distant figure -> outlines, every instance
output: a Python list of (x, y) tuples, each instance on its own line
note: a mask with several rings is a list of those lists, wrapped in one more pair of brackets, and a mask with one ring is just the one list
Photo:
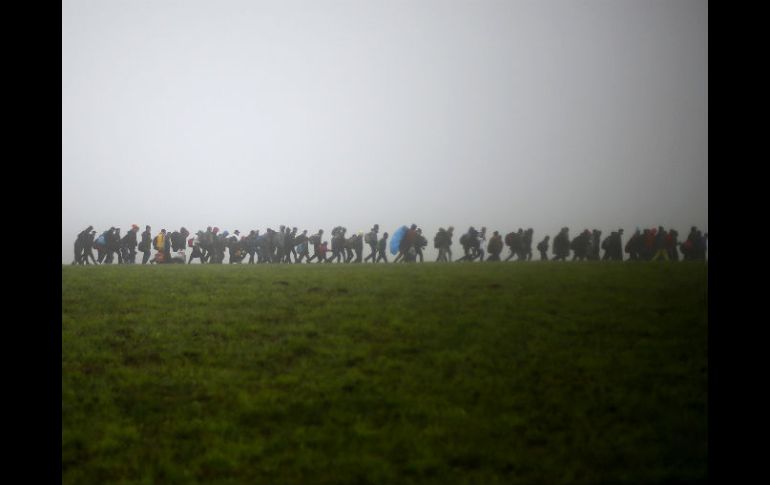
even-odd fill
[[(228, 236), (226, 240), (226, 247), (228, 251), (229, 257), (228, 264), (240, 264), (245, 256), (245, 252), (243, 249), (241, 238), (239, 230), (235, 230), (233, 234)], [(288, 257), (288, 250), (287, 255)]]
[(288, 227), (287, 230), (288, 233), (285, 240), (286, 254), (285, 263), (292, 263), (292, 255), (294, 259), (294, 263), (296, 263), (298, 258), (296, 247), (298, 245), (297, 238), (297, 227), (292, 227), (291, 232), (288, 232)]
[(387, 256), (387, 245), (388, 233), (384, 231), (382, 238), (378, 242), (378, 254), (375, 263), (379, 262), (382, 259), (386, 263), (388, 263)]
[(201, 262), (204, 263), (212, 262), (214, 242), (214, 238), (215, 234), (212, 227), (208, 226), (205, 232), (199, 237), (200, 241), (200, 247), (202, 255), (202, 259)]
[(188, 264), (191, 264), (193, 260), (197, 258), (200, 260), (200, 264), (204, 264), (203, 255), (201, 251), (200, 244), (200, 239), (203, 233), (203, 230), (198, 230), (194, 236), (188, 242), (188, 246), (192, 247), (192, 252), (188, 260)]
[(588, 254), (590, 236), (590, 232), (586, 229), (572, 240), (570, 244), (570, 248), (573, 252), (573, 256), (572, 261), (579, 260), (577, 261), (582, 261), (587, 258)]
[(376, 261), (378, 243), (377, 238), (378, 237), (379, 225), (375, 224), (371, 229), (369, 233), (366, 234), (365, 239), (366, 244), (368, 244), (370, 248), (370, 253), (364, 260), (365, 263), (371, 259), (374, 264)]
[(93, 255), (92, 250), (94, 242), (96, 235), (96, 231), (92, 230), (86, 237), (84, 242), (83, 253), (83, 260), (87, 265), (89, 257), (93, 264), (96, 265), (97, 263)]
[(554, 239), (553, 247), (554, 261), (559, 261), (557, 260), (565, 261), (569, 257), (570, 249), (570, 241), (567, 227), (563, 227)]
[(703, 234), (699, 229), (695, 234), (694, 239), (694, 260), (703, 261), (705, 262), (707, 258), (706, 257), (708, 237), (708, 233)]
[(475, 248), (475, 253), (472, 258), (472, 260), (478, 258), (480, 262), (483, 262), (485, 258), (485, 253), (484, 249), (486, 244), (486, 227), (482, 227), (480, 232), (478, 236), (478, 243)]
[(313, 235), (309, 239), (309, 243), (313, 245), (314, 250), (314, 254), (308, 259), (308, 263), (312, 262), (312, 260), (317, 258), (317, 263), (325, 262), (325, 255), (322, 261), (320, 250), (321, 242), (323, 235), (323, 229), (319, 229), (318, 233)]
[(538, 242), (537, 248), (540, 253), (540, 261), (548, 261), (547, 253), (549, 246), (549, 242), (550, 236), (546, 235), (544, 239), (539, 243)]
[(487, 261), (500, 261), (500, 254), (503, 249), (503, 241), (498, 231), (494, 231), (492, 236), (489, 241), (487, 249), (489, 254)]
[(440, 228), (434, 237), (434, 248), (438, 249), (438, 253), (437, 262), (449, 262), (448, 258), (450, 253), (449, 245), (451, 244), (451, 238), (449, 232), (443, 228)]
[(643, 233), (643, 242), (641, 255), (641, 259), (645, 261), (650, 261), (654, 255), (655, 251), (655, 242), (657, 231), (654, 227), (653, 229), (645, 229)]
[(666, 261), (669, 261), (669, 257), (666, 245), (666, 238), (667, 234), (663, 227), (664, 226), (659, 226), (657, 232), (655, 236), (654, 245), (654, 256), (652, 257), (652, 261), (655, 261), (661, 258)]
[(428, 241), (422, 234), (422, 228), (417, 228), (417, 234), (415, 238), (414, 249), (415, 249), (416, 257), (418, 257), (421, 263), (424, 262), (423, 254), (423, 250), (427, 245)]
[(346, 227), (338, 226), (332, 229), (331, 251), (333, 253), (327, 262), (335, 262), (339, 263), (343, 260), (346, 259), (344, 253), (345, 237)]
[(244, 238), (243, 242), (244, 260), (246, 255), (250, 256), (249, 257), (248, 264), (254, 264), (257, 247), (257, 231), (251, 230), (248, 235)]
[(467, 261), (471, 261), (475, 255), (474, 249), (479, 244), (478, 237), (478, 232), (472, 225), (467, 232), (461, 236), (459, 241), (463, 249), (464, 255), (456, 262)]
[(150, 264), (156, 263), (160, 264), (165, 262), (165, 246), (167, 245), (166, 236), (166, 229), (161, 229), (160, 233), (157, 234), (153, 240), (153, 248), (157, 251), (154, 257), (150, 262)]
[(593, 229), (591, 234), (589, 248), (587, 256), (588, 259), (594, 261), (600, 261), (600, 244), (602, 231), (595, 229)]
[(138, 246), (138, 250), (143, 253), (142, 264), (146, 264), (150, 258), (151, 252), (151, 247), (152, 239), (151, 232), (151, 228), (148, 224), (145, 230), (141, 236), (141, 240)]
[(133, 223), (131, 228), (121, 240), (121, 250), (123, 253), (123, 261), (127, 264), (135, 264), (137, 241), (137, 234), (139, 230), (139, 226)]
[(363, 242), (364, 236), (362, 232), (358, 234), (354, 234), (349, 238), (345, 242), (345, 248), (347, 252), (347, 256), (345, 260), (346, 263), (361, 263), (363, 254)]
[(309, 262), (309, 243), (307, 234), (307, 230), (303, 230), (301, 234), (296, 237), (294, 241), (296, 245), (296, 251), (298, 255), (295, 261), (296, 265), (302, 263), (303, 259)]
[(611, 250), (612, 240), (614, 236), (615, 232), (612, 232), (602, 241), (601, 248), (604, 252), (602, 259), (602, 261), (610, 260), (611, 254)]
[(527, 261), (531, 261), (532, 257), (532, 247), (533, 229), (529, 227), (523, 234), (521, 247), (523, 255), (523, 260)]
[(679, 262), (678, 243), (677, 239), (678, 237), (678, 232), (671, 228), (668, 232), (666, 240), (666, 249), (668, 253), (670, 261)]
[(226, 230), (219, 234), (219, 228), (215, 226), (212, 231), (213, 237), (213, 241), (211, 253), (210, 258), (210, 263), (215, 264), (223, 264), (225, 252), (226, 244), (227, 231)]
[(319, 258), (318, 262), (322, 261), (326, 263), (330, 263), (332, 259), (327, 259), (326, 254), (328, 250), (328, 245), (327, 241), (323, 241), (323, 243), (318, 246), (318, 252)]
[[(85, 230), (81, 231), (76, 237), (74, 245), (74, 259), (71, 265), (80, 265), (84, 264), (84, 251), (87, 238), (94, 226), (88, 226)], [(86, 259), (85, 264), (89, 264)]]
[(641, 246), (643, 242), (641, 234), (640, 229), (637, 227), (634, 233), (628, 241), (625, 247), (625, 252), (629, 254), (629, 260), (634, 261), (641, 259)]
[(172, 248), (172, 242), (171, 233), (167, 232), (164, 237), (164, 242), (163, 251), (164, 257), (163, 262), (169, 264), (167, 263), (172, 263), (172, 258), (171, 254)]
[(446, 257), (448, 258), (448, 262), (452, 262), (452, 253), (451, 249), (454, 227), (450, 225), (447, 229), (446, 233), (447, 239), (447, 243), (445, 251)]
[(118, 264), (122, 264), (122, 256), (120, 252), (120, 242), (121, 238), (120, 233), (120, 229), (113, 227), (108, 233), (106, 239), (106, 246), (107, 256), (104, 264), (113, 264), (115, 253), (118, 257)]
[(624, 231), (621, 227), (615, 234), (611, 248), (611, 259), (618, 261), (623, 261), (623, 251), (622, 236)]
[(508, 256), (505, 260), (507, 263), (512, 257), (517, 256), (520, 261), (521, 259), (523, 240), (523, 229), (519, 228), (517, 232), (511, 232), (506, 235), (504, 240), (505, 244), (509, 247), (510, 252)]
[(414, 248), (417, 234), (417, 228), (416, 224), (412, 224), (409, 230), (406, 231), (399, 244), (399, 252), (397, 256), (394, 260), (394, 263), (402, 261), (403, 262), (413, 262), (416, 255)]
[(257, 264), (266, 264), (272, 262), (273, 240), (275, 233), (271, 228), (266, 228), (265, 234), (259, 235), (259, 231), (256, 231), (257, 237)]

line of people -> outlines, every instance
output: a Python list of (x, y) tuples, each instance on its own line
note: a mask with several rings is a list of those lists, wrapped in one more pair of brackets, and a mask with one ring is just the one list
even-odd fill
[[(348, 236), (346, 227), (338, 226), (331, 230), (331, 245), (324, 237), (323, 228), (311, 236), (306, 229), (299, 233), (296, 227), (281, 226), (277, 232), (269, 228), (262, 234), (256, 229), (243, 236), (237, 229), (232, 234), (211, 226), (192, 235), (185, 227), (169, 232), (163, 228), (154, 238), (148, 225), (139, 237), (139, 226), (135, 225), (121, 237), (120, 228), (112, 227), (98, 236), (92, 225), (77, 235), (75, 243), (73, 264), (113, 264), (136, 264), (137, 251), (143, 253), (142, 264), (191, 263), (196, 259), (205, 264), (224, 264), (226, 254), (230, 264), (246, 262), (250, 264), (271, 263), (358, 263), (388, 261), (388, 232), (379, 235), (379, 225), (375, 224), (368, 233), (359, 232)], [(696, 260), (706, 260), (708, 236), (693, 226), (685, 241), (679, 243), (677, 230), (660, 227), (635, 231), (624, 247), (622, 243), (623, 228), (612, 232), (602, 240), (602, 231), (586, 229), (570, 240), (568, 227), (564, 227), (553, 239), (552, 260), (565, 261), (572, 255), (571, 260), (607, 260), (624, 261), (624, 251), (630, 261), (681, 260)], [(533, 228), (519, 229), (504, 236), (495, 230), (488, 240), (485, 226), (480, 231), (472, 227), (458, 239), (464, 254), (455, 262), (500, 261), (505, 246), (510, 250), (505, 260), (532, 261)], [(394, 262), (423, 262), (428, 240), (422, 235), (422, 229), (413, 224), (408, 228), (404, 226), (394, 233), (401, 238), (390, 246), (391, 253), (396, 255)], [(434, 237), (434, 248), (438, 250), (437, 262), (452, 262), (452, 243), (454, 227), (440, 228)], [(550, 236), (546, 237), (536, 245), (541, 260), (548, 260)], [(369, 246), (370, 253), (363, 258), (365, 244)], [(188, 259), (187, 248), (192, 250)]]

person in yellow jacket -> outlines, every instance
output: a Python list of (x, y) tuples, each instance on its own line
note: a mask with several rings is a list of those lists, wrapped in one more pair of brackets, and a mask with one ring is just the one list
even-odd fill
[(149, 263), (165, 263), (165, 245), (168, 243), (166, 235), (166, 230), (162, 229), (160, 233), (153, 239), (153, 248), (157, 250), (157, 252), (154, 257)]

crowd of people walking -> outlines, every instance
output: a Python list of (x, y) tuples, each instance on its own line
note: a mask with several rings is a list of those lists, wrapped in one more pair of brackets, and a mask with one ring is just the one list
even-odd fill
[[(307, 229), (299, 233), (296, 227), (280, 226), (277, 232), (269, 227), (262, 235), (258, 229), (242, 235), (238, 229), (231, 233), (212, 226), (192, 234), (184, 227), (170, 232), (163, 228), (153, 236), (150, 225), (140, 234), (140, 227), (134, 224), (123, 236), (120, 228), (112, 227), (98, 235), (91, 225), (78, 234), (75, 242), (73, 264), (136, 264), (137, 251), (142, 253), (142, 264), (192, 263), (195, 259), (204, 264), (223, 264), (227, 255), (227, 263), (345, 263), (388, 262), (388, 248), (394, 257), (393, 262), (424, 262), (424, 250), (429, 242), (417, 225), (402, 226), (395, 232), (389, 248), (387, 232), (380, 234), (379, 225), (375, 224), (368, 233), (359, 232), (349, 235), (346, 227), (338, 226), (331, 230), (330, 245), (322, 228), (309, 236)], [(548, 260), (549, 248), (554, 261), (572, 260), (653, 261), (706, 260), (708, 236), (693, 226), (684, 241), (680, 241), (677, 230), (660, 227), (649, 229), (637, 229), (623, 246), (623, 229), (619, 229), (602, 238), (602, 231), (586, 229), (570, 240), (568, 227), (563, 227), (551, 243), (548, 234), (535, 246), (542, 260)], [(533, 228), (521, 229), (503, 235), (495, 230), (487, 240), (487, 227), (471, 228), (458, 238), (462, 253), (455, 262), (500, 261), (506, 247), (510, 250), (504, 260), (532, 261)], [(452, 262), (454, 227), (438, 229), (433, 239), (434, 248), (438, 250), (437, 262)], [(365, 245), (370, 253), (364, 258)]]

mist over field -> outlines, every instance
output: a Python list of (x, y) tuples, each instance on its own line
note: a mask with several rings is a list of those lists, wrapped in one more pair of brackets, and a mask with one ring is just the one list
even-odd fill
[(132, 225), (196, 231), (210, 225), (243, 232), (286, 224), (313, 232), (341, 225), (351, 231), (368, 230), (375, 222), (390, 233), (403, 224), (417, 223), (430, 241), (426, 259), (436, 259), (431, 240), (439, 227), (455, 226), (456, 238), (471, 225), (506, 232), (533, 227), (535, 242), (567, 225), (572, 236), (584, 229), (625, 230), (624, 242), (636, 227), (674, 227), (684, 236), (693, 224), (707, 231), (708, 214), (707, 95), (707, 2), (697, 1), (513, 1), (327, 2), (175, 1), (99, 2), (67, 0), (62, 3), (62, 263), (71, 263), (74, 238), (90, 224), (100, 233), (114, 225), (126, 231)]

